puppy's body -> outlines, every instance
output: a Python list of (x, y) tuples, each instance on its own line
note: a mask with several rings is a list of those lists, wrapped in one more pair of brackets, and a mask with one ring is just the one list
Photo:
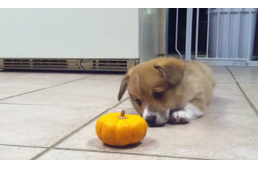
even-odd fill
[(207, 67), (207, 66), (200, 62), (194, 61), (185, 61), (186, 67), (185, 71), (184, 76), (180, 85), (178, 85), (178, 88), (183, 88), (184, 97), (186, 102), (190, 102), (196, 106), (201, 110), (204, 112), (206, 110), (206, 106), (210, 103), (212, 97), (213, 89), (215, 85), (215, 82), (211, 69)]
[(167, 122), (178, 123), (185, 123), (192, 119), (202, 116), (211, 100), (214, 86), (215, 86), (215, 81), (211, 69), (202, 63), (195, 61), (185, 61), (172, 58), (161, 57), (138, 65), (131, 69), (124, 77), (122, 81), (118, 98), (119, 101), (127, 88), (132, 103), (137, 112), (145, 118), (149, 125), (158, 126), (163, 125)]

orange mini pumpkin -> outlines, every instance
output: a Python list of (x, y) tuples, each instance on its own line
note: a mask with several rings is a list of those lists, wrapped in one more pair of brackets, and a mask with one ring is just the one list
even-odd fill
[(148, 127), (146, 122), (141, 116), (137, 115), (125, 115), (125, 111), (123, 109), (121, 113), (111, 113), (101, 116), (98, 120), (96, 124), (96, 132), (99, 139), (103, 142), (108, 145), (115, 146), (123, 146), (136, 143), (142, 140), (145, 136), (147, 132)]

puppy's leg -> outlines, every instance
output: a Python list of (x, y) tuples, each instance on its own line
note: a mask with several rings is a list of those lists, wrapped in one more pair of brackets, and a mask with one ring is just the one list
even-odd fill
[(182, 124), (189, 123), (191, 119), (192, 120), (197, 118), (203, 116), (203, 112), (205, 111), (206, 105), (204, 101), (201, 96), (202, 95), (199, 95), (188, 103), (185, 108), (170, 112), (169, 122), (171, 123), (178, 124)]

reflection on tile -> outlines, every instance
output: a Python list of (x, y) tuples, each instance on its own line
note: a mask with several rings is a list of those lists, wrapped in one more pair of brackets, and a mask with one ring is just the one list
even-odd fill
[[(0, 101), (0, 103), (8, 103), (31, 104), (42, 105), (63, 106), (82, 106), (103, 107), (107, 108), (113, 106), (118, 103), (117, 96), (120, 84), (120, 81), (116, 81), (94, 80), (85, 80), (87, 79), (78, 81), (55, 87), (47, 89), (32, 93), (26, 94), (21, 96)], [(125, 99), (129, 95), (125, 94), (123, 98)]]
[(88, 78), (91, 80), (112, 80), (121, 81), (124, 75), (122, 74), (96, 74)]
[(211, 68), (213, 73), (216, 74), (230, 74), (226, 67), (222, 66), (210, 66), (210, 68)]
[(249, 96), (249, 98), (250, 100), (257, 110), (258, 110), (258, 96)]
[(214, 90), (214, 94), (218, 95), (222, 94), (223, 95), (242, 95), (242, 93), (238, 86), (234, 83), (217, 83)]
[(45, 147), (50, 146), (76, 129), (89, 121), (105, 110), (104, 108), (90, 107), (63, 107), (41, 106), (15, 105), (10, 105), (0, 104), (0, 131), (1, 135), (0, 140), (0, 144), (22, 145), (31, 146), (43, 146)]
[(41, 88), (35, 87), (28, 87), (30, 86), (25, 87), (15, 86), (17, 87), (3, 86), (0, 85), (0, 99), (5, 99), (11, 97), (15, 97), (15, 96), (30, 92), (36, 91), (40, 89)]
[(52, 150), (46, 154), (39, 159), (40, 160), (179, 160), (175, 158), (162, 157), (152, 156), (137, 155), (123, 154), (110, 153), (96, 152), (79, 151), (63, 150), (62, 150)]
[(241, 84), (258, 84), (258, 74), (257, 76), (258, 72), (257, 74), (238, 74), (234, 75), (237, 81)]
[(253, 74), (257, 74), (258, 72), (258, 67), (228, 67), (230, 70), (234, 75), (239, 74), (250, 74), (248, 75)]
[(254, 112), (247, 101), (244, 96), (236, 95), (214, 95), (211, 103), (208, 107), (208, 112), (217, 113), (225, 113), (242, 114), (254, 114)]
[(116, 107), (119, 108), (133, 108), (132, 104), (130, 100), (131, 99), (127, 99), (127, 100), (118, 106)]
[(258, 96), (258, 84), (240, 84), (241, 87), (246, 94), (246, 95), (251, 96)]
[(40, 153), (46, 149), (40, 148), (32, 148), (24, 147), (6, 146), (1, 146), (0, 144), (0, 160), (28, 160), (32, 159), (32, 158)]
[[(76, 80), (90, 76), (90, 74), (81, 74), (61, 73), (16, 73), (20, 75), (19, 76), (17, 75), (11, 78), (5, 78), (4, 80), (1, 78), (4, 81), (1, 81), (0, 86), (0, 99), (1, 99), (21, 94), (53, 86), (58, 85), (75, 80)], [(4, 77), (8, 75), (9, 77), (9, 74), (4, 73), (3, 76)], [(1, 74), (0, 74), (1, 77), (3, 75)]]
[(1, 83), (1, 85), (14, 87), (19, 86), (19, 87), (26, 86), (30, 86), (42, 88), (60, 84), (71, 81), (80, 79), (85, 78), (91, 75), (92, 74), (79, 74), (61, 73), (28, 73), (30, 74), (25, 74), (21, 76), (14, 77), (7, 80), (3, 83)]
[(222, 83), (220, 82), (229, 83), (234, 83), (235, 82), (234, 78), (230, 75), (225, 74), (227, 75), (221, 74), (214, 74), (214, 76), (217, 84), (218, 83)]
[(27, 73), (20, 72), (16, 72), (2, 71), (0, 68), (0, 80), (9, 80), (11, 78), (24, 75), (25, 74), (29, 74)]

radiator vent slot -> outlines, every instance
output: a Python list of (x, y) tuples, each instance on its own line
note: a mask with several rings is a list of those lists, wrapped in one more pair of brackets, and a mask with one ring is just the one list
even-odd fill
[(67, 69), (68, 67), (67, 60), (57, 60), (53, 59), (49, 60), (33, 59), (32, 62), (33, 69), (34, 68), (55, 68), (59, 69), (57, 68), (62, 68)]
[(130, 68), (134, 66), (138, 63), (139, 60), (135, 59), (130, 60), (126, 59), (40, 59), (36, 58), (28, 59), (13, 59), (8, 58), (4, 59), (0, 59), (0, 69), (23, 69), (30, 70), (28, 69), (41, 70), (69, 70), (90, 71), (118, 71), (125, 72)]
[(28, 59), (4, 59), (3, 61), (4, 67), (9, 68), (15, 67), (20, 68), (30, 68), (30, 60)]
[(3, 68), (6, 69), (47, 69), (60, 70), (64, 70), (69, 69), (67, 70), (76, 69), (80, 69), (78, 66), (77, 61), (75, 60), (57, 59), (3, 59)]
[(122, 70), (126, 70), (128, 69), (128, 65), (126, 60), (93, 60), (92, 63), (93, 61), (92, 68), (94, 70), (119, 70), (117, 71)]

